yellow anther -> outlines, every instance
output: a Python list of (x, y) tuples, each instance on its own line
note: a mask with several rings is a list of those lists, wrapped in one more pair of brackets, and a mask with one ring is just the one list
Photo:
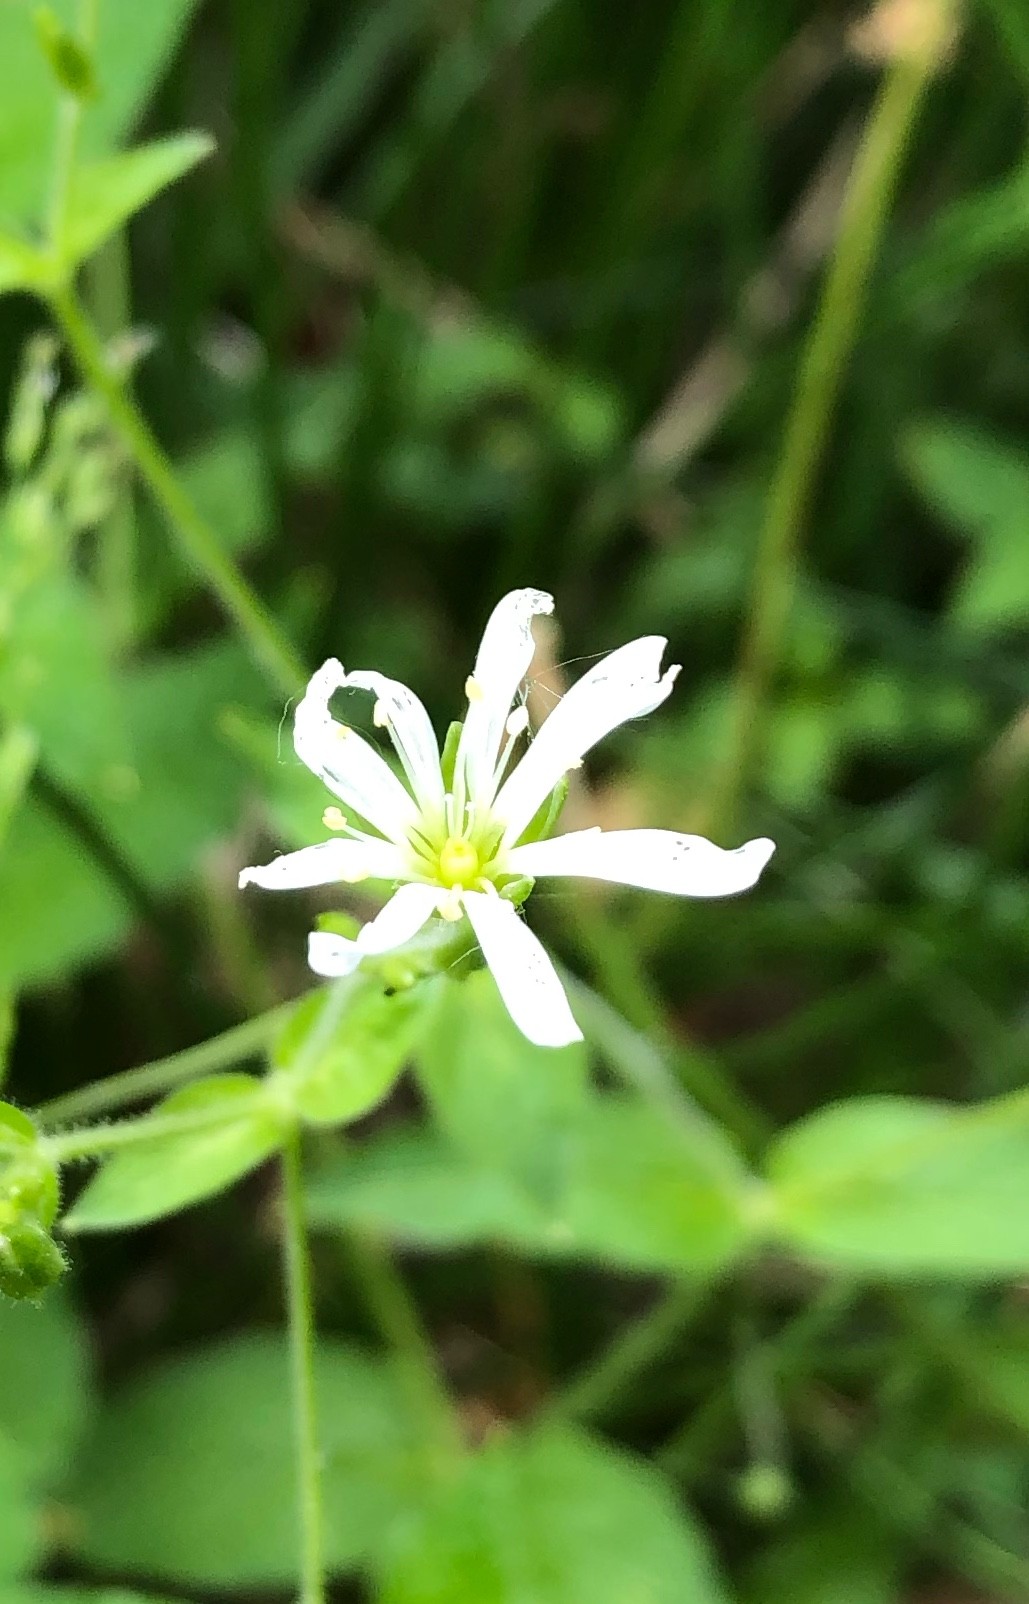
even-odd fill
[(387, 727), (389, 720), (389, 716), (388, 711), (384, 703), (380, 700), (376, 700), (373, 708), (372, 719), (373, 725), (377, 728), (383, 728)]
[(339, 807), (332, 805), (325, 808), (322, 815), (323, 825), (328, 829), (337, 831), (344, 830), (347, 826), (347, 820), (345, 815)]
[(479, 853), (474, 845), (463, 837), (449, 836), (439, 853), (439, 875), (444, 885), (452, 887), (466, 887), (473, 884), (479, 876), (481, 868)]
[(473, 676), (468, 676), (465, 683), (465, 694), (469, 703), (473, 704), (481, 702), (484, 698), (484, 692), (482, 686), (477, 682)]

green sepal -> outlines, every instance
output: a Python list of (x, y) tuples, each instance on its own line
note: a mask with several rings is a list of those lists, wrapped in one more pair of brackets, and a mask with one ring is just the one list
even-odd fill
[(40, 5), (34, 15), (38, 43), (61, 89), (80, 101), (95, 99), (97, 93), (97, 82), (92, 60), (83, 46), (61, 23), (49, 7)]
[(315, 927), (318, 931), (334, 934), (349, 940), (355, 939), (361, 927), (360, 922), (353, 916), (342, 911), (326, 911), (316, 916)]
[(499, 895), (505, 900), (509, 901), (516, 907), (520, 907), (527, 899), (534, 887), (536, 881), (530, 876), (522, 876), (510, 880), (499, 887)]
[(457, 720), (451, 722), (448, 728), (441, 755), (440, 762), (445, 791), (450, 794), (453, 790), (458, 748), (463, 730), (463, 721)]
[(537, 811), (518, 841), (519, 845), (531, 843), (546, 839), (552, 834), (558, 822), (568, 796), (569, 786), (567, 776), (562, 776), (553, 790)]
[(21, 1152), (25, 1149), (34, 1146), (38, 1139), (37, 1131), (31, 1119), (14, 1105), (7, 1103), (0, 1103), (0, 1158)]
[(12, 1105), (0, 1102), (0, 1232), (16, 1220), (32, 1218), (48, 1229), (56, 1216), (59, 1204), (59, 1186), (55, 1167), (41, 1146), (39, 1135), (31, 1119)]
[(19, 1217), (6, 1224), (4, 1203), (0, 1202), (0, 1292), (15, 1300), (36, 1299), (58, 1280), (67, 1268), (65, 1257), (45, 1227), (36, 1218)]

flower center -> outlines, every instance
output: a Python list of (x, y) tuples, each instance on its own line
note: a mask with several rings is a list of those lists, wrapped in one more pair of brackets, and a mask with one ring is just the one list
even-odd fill
[(481, 871), (481, 862), (478, 850), (468, 839), (449, 835), (439, 852), (438, 864), (440, 880), (444, 885), (466, 887), (474, 883)]

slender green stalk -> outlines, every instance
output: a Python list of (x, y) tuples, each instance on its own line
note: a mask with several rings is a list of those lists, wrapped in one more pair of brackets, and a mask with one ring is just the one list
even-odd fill
[(795, 585), (797, 548), (815, 474), (826, 441), (847, 358), (853, 346), (873, 265), (877, 255), (909, 135), (935, 62), (927, 55), (926, 60), (899, 60), (884, 78), (859, 148), (843, 208), (839, 234), (803, 359), (760, 534), (724, 763), (717, 774), (710, 812), (723, 832), (728, 829), (757, 753), (762, 712), (780, 663)]
[(324, 1519), (314, 1371), (314, 1326), (311, 1276), (304, 1209), (300, 1132), (295, 1130), (284, 1145), (282, 1157), (283, 1178), (282, 1217), (284, 1269), (293, 1396), (298, 1508), (300, 1535), (300, 1604), (323, 1604), (325, 1591)]
[[(99, 594), (106, 621), (108, 638), (116, 655), (129, 650), (135, 638), (138, 612), (135, 488), (130, 476), (126, 476), (99, 530), (96, 565)], [(86, 264), (84, 276), (84, 302), (100, 339), (105, 340), (128, 331), (131, 323), (130, 263), (127, 236), (122, 232), (106, 242)], [(131, 377), (127, 374), (124, 382), (127, 396), (131, 396)]]
[(147, 1115), (110, 1125), (98, 1125), (44, 1137), (42, 1143), (50, 1160), (57, 1165), (64, 1165), (80, 1159), (95, 1157), (148, 1141), (191, 1134), (231, 1123), (231, 1115), (227, 1115), (224, 1107), (185, 1111), (179, 1114)]
[[(709, 1465), (729, 1432), (739, 1401), (735, 1376), (730, 1376), (717, 1390), (710, 1394), (686, 1425), (658, 1451), (658, 1461), (664, 1469), (689, 1484)], [(766, 1344), (769, 1377), (781, 1382), (787, 1381), (798, 1364), (804, 1362), (811, 1348), (820, 1342), (857, 1298), (862, 1290), (860, 1283), (840, 1280), (827, 1283), (810, 1303)]]
[(279, 626), (224, 552), (210, 527), (176, 477), (172, 465), (129, 396), (120, 377), (109, 368), (102, 345), (72, 289), (65, 287), (53, 290), (49, 303), (85, 381), (105, 400), (113, 422), (139, 472), (174, 530), (183, 552), (237, 628), (255, 660), (275, 690), (288, 697), (297, 693), (307, 678), (305, 667)]
[(600, 1416), (616, 1401), (636, 1375), (654, 1361), (700, 1309), (710, 1289), (710, 1281), (698, 1279), (676, 1283), (650, 1311), (619, 1334), (611, 1345), (559, 1394), (554, 1403), (558, 1412), (584, 1418)]
[(439, 1469), (452, 1464), (461, 1451), (461, 1435), (457, 1418), (444, 1385), (435, 1356), (416, 1307), (385, 1245), (368, 1231), (350, 1232), (346, 1242), (369, 1312), (395, 1358), (400, 1379), (410, 1403), (412, 1414), (421, 1421)]
[(242, 1061), (259, 1052), (288, 1017), (295, 1004), (287, 1003), (234, 1027), (198, 1045), (76, 1090), (41, 1105), (34, 1112), (35, 1117), (48, 1125), (64, 1124), (96, 1116), (161, 1094), (202, 1075)]
[[(51, 249), (56, 261), (63, 262), (65, 257), (66, 229), (71, 189), (78, 157), (83, 107), (82, 100), (78, 95), (65, 91), (60, 95), (48, 227)], [(79, 38), (78, 43), (88, 54), (92, 54), (97, 28), (97, 0), (80, 0), (77, 17)]]

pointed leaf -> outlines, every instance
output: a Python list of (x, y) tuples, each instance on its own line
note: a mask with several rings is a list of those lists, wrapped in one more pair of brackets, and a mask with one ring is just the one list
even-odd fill
[(549, 1196), (530, 1191), (508, 1172), (476, 1162), (431, 1131), (390, 1132), (365, 1144), (359, 1152), (327, 1164), (308, 1184), (310, 1215), (315, 1226), (363, 1225), (405, 1242), (438, 1248), (499, 1241), (534, 1256), (594, 1260), (628, 1269), (697, 1272), (721, 1266), (743, 1249), (749, 1239), (752, 1180), (738, 1165), (728, 1170), (649, 1106), (626, 1098), (593, 1099), (566, 1135), (563, 1174), (557, 1190)]
[(263, 1083), (242, 1073), (210, 1077), (178, 1090), (160, 1104), (155, 1116), (210, 1112), (212, 1123), (187, 1132), (141, 1140), (108, 1158), (63, 1222), (65, 1230), (73, 1231), (111, 1230), (144, 1223), (174, 1212), (218, 1192), (262, 1162), (281, 1145), (284, 1129), (282, 1112), (272, 1102)]
[(858, 1099), (823, 1110), (784, 1134), (774, 1150), (769, 1168), (777, 1233), (793, 1248), (849, 1270), (901, 1275), (954, 1276), (971, 1279), (1025, 1274), (1029, 1267), (1029, 1098), (1021, 1093), (968, 1109), (896, 1097)]
[(430, 990), (425, 986), (388, 994), (361, 976), (333, 987), (320, 989), (298, 1004), (272, 1049), (272, 1062), (288, 1086), (290, 1098), (303, 1118), (312, 1124), (341, 1124), (360, 1118), (385, 1097), (403, 1069), (425, 1013)]
[(43, 283), (47, 276), (45, 260), (37, 250), (14, 236), (0, 232), (0, 293), (33, 288)]
[(462, 982), (443, 987), (417, 1053), (418, 1074), (440, 1128), (458, 1148), (473, 1159), (515, 1175), (523, 1186), (543, 1194), (557, 1186), (566, 1133), (584, 1104), (587, 1080), (586, 1052), (582, 1042), (557, 1050), (534, 1046), (518, 1031), (500, 1000), (495, 983), (487, 971), (479, 971)]
[(213, 142), (207, 135), (190, 132), (152, 142), (127, 152), (79, 166), (73, 176), (65, 228), (65, 248), (68, 259), (76, 264), (88, 257), (114, 232), (162, 190), (191, 169), (214, 149)]

